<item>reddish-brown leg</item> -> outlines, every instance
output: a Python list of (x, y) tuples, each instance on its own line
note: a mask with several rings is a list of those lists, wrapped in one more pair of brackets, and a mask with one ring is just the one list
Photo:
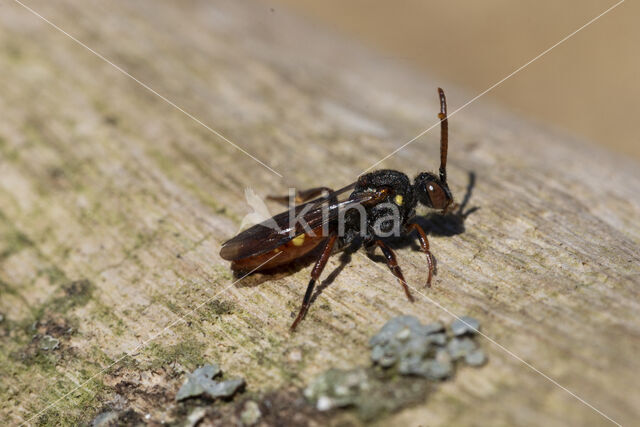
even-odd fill
[(407, 226), (407, 231), (410, 232), (414, 230), (417, 231), (419, 240), (423, 251), (427, 255), (428, 269), (428, 278), (426, 286), (430, 288), (433, 274), (433, 261), (431, 253), (429, 249), (429, 242), (427, 236), (422, 227), (414, 223), (412, 223)]
[(386, 244), (379, 240), (376, 240), (376, 244), (380, 247), (384, 255), (387, 260), (387, 264), (392, 273), (394, 274), (403, 288), (408, 299), (413, 303), (414, 299), (410, 292), (396, 258), (395, 254), (392, 249), (387, 246)]
[(290, 328), (291, 332), (295, 331), (296, 328), (299, 323), (305, 316), (308, 310), (315, 285), (328, 261), (337, 238), (337, 234), (332, 234), (326, 241), (326, 243), (322, 253), (316, 263), (311, 273), (311, 278), (304, 296), (302, 305), (296, 318)]
[[(294, 200), (296, 204), (300, 204), (313, 199), (319, 196), (324, 192), (328, 194), (333, 192), (333, 190), (327, 187), (317, 187), (309, 189), (298, 191), (297, 192)], [(289, 196), (273, 196), (269, 195), (266, 199), (285, 205), (289, 205)]]

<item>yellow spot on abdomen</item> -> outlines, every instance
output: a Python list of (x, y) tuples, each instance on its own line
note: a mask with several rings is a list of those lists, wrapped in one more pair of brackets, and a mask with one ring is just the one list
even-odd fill
[(397, 205), (401, 206), (403, 203), (403, 196), (401, 195), (396, 195), (394, 200)]
[(302, 234), (292, 239), (291, 243), (296, 246), (301, 246), (304, 242), (305, 238), (305, 234)]

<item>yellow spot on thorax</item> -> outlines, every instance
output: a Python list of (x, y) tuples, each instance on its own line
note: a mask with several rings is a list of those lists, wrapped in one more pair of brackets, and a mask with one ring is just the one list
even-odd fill
[(402, 206), (403, 202), (403, 196), (401, 195), (396, 195), (394, 200), (397, 205)]
[(301, 246), (304, 242), (306, 234), (302, 234), (291, 240), (292, 244), (296, 246)]

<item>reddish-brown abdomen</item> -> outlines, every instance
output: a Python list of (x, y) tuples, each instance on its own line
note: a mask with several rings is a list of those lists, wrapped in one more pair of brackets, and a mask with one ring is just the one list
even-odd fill
[(252, 271), (258, 271), (272, 269), (279, 266), (285, 265), (307, 254), (319, 245), (325, 238), (319, 235), (321, 230), (317, 230), (319, 231), (313, 236), (306, 234), (302, 234), (282, 245), (268, 252), (253, 256), (241, 259), (233, 260), (231, 264), (232, 270), (245, 272)]

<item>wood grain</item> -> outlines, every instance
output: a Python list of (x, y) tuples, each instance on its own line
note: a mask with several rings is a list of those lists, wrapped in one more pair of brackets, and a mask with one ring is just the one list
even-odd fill
[[(511, 355), (510, 351), (619, 423), (631, 424), (640, 417), (638, 379), (640, 345), (640, 221), (640, 170), (635, 163), (492, 106), (484, 98), (450, 118), (449, 181), (456, 198), (461, 201), (473, 176), (475, 182), (466, 208), (477, 207), (462, 224), (427, 215), (424, 219), (438, 266), (432, 289), (422, 289), (427, 273), (423, 254), (406, 240), (397, 253), (408, 282), (421, 293), (411, 305), (385, 266), (358, 252), (322, 292), (294, 336), (287, 329), (301, 300), (311, 267), (304, 264), (274, 277), (252, 276), (234, 284), (228, 265), (218, 255), (221, 243), (235, 234), (247, 209), (243, 190), (251, 186), (261, 196), (320, 185), (338, 188), (354, 180), (365, 169), (437, 121), (437, 86), (446, 87), (451, 112), (474, 95), (418, 74), (280, 10), (258, 2), (31, 2), (29, 6), (167, 99), (282, 174), (282, 179), (18, 4), (0, 3), (0, 312), (5, 317), (0, 326), (0, 415), (12, 422), (72, 423), (89, 419), (115, 398), (117, 379), (138, 364), (162, 362), (139, 374), (147, 387), (158, 386), (168, 397), (179, 388), (180, 377), (169, 381), (160, 374), (167, 360), (188, 370), (202, 360), (215, 360), (228, 372), (243, 375), (255, 393), (304, 383), (329, 367), (347, 368), (368, 362), (367, 339), (391, 317), (405, 312), (426, 321), (467, 314), (480, 319), (485, 334), (503, 347), (483, 341), (491, 362), (480, 370), (463, 369), (420, 406), (410, 408), (384, 421), (415, 425), (607, 425), (607, 419)], [(412, 176), (420, 171), (438, 169), (437, 127), (377, 167), (399, 168)], [(171, 405), (130, 399), (129, 405), (162, 421)], [(47, 353), (37, 349), (38, 338), (46, 334), (60, 338), (60, 349)], [(339, 256), (330, 260), (324, 275), (340, 268)], [(134, 355), (102, 372), (127, 351)]]

